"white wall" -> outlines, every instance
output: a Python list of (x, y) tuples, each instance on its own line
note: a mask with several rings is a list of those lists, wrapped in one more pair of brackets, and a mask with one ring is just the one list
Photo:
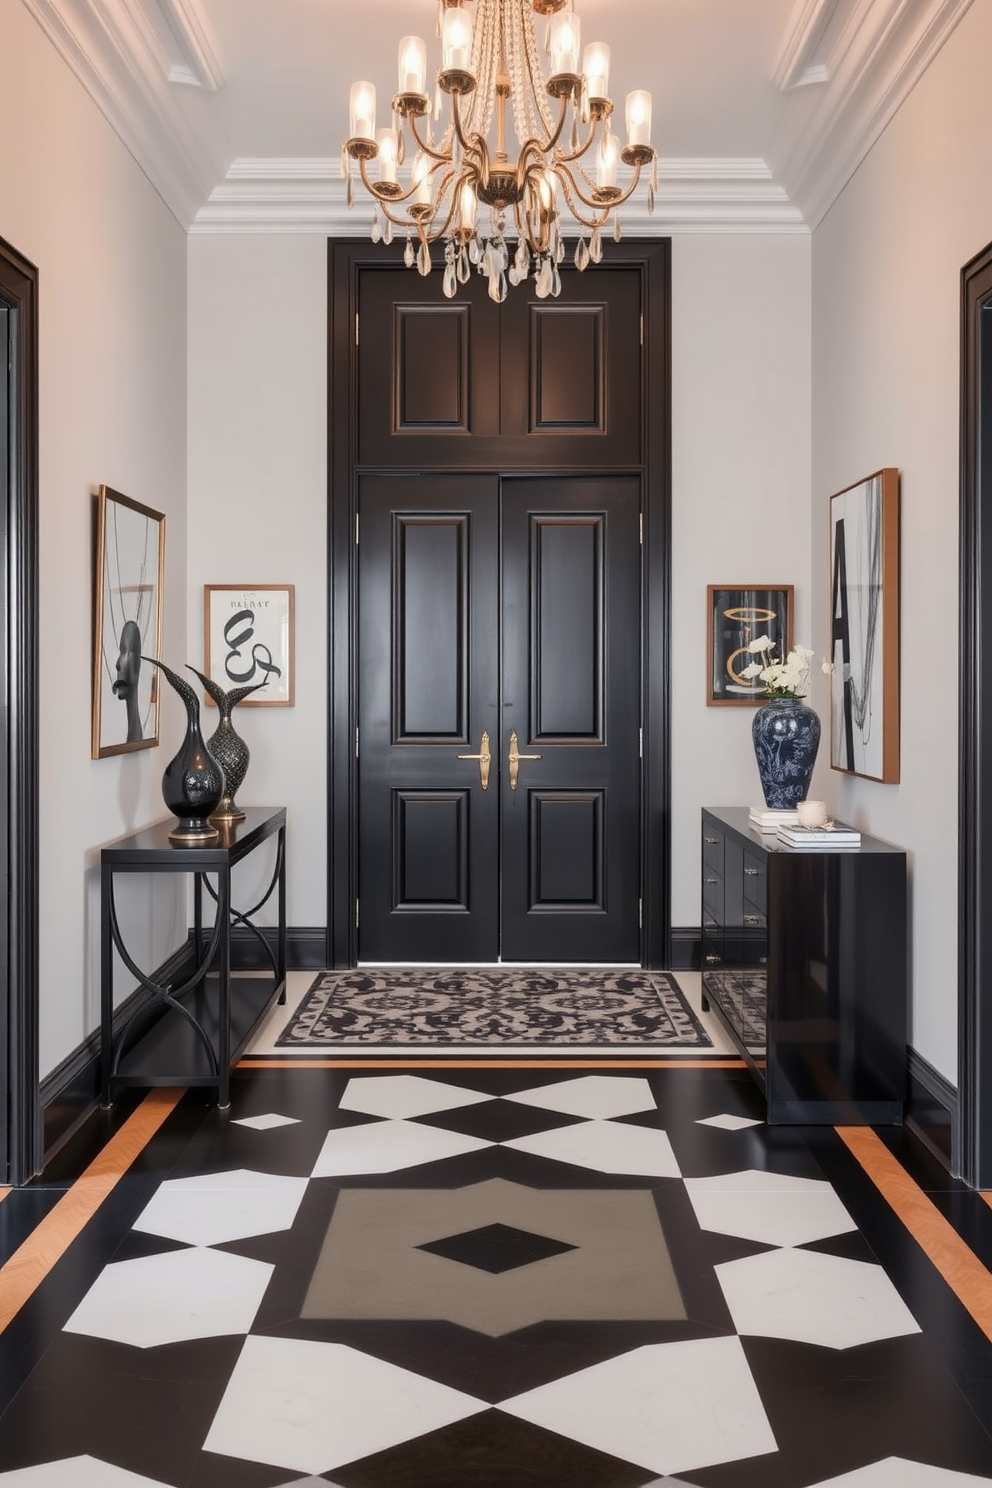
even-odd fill
[[(901, 782), (885, 786), (834, 774), (829, 788), (839, 814), (910, 850), (912, 868), (912, 1046), (956, 1084), (958, 471), (959, 457), (959, 299), (961, 266), (992, 239), (992, 188), (989, 175), (992, 105), (986, 70), (992, 50), (992, 5), (973, 5), (813, 237), (813, 501), (814, 572), (826, 572), (828, 496), (885, 465), (902, 471), (901, 537)], [(826, 643), (827, 608), (817, 611), (818, 646)]]
[[(47, 1073), (99, 1024), (98, 846), (164, 814), (159, 782), (166, 759), (161, 748), (90, 761), (94, 491), (103, 482), (167, 514), (166, 641), (182, 650), (185, 630), (185, 235), (22, 4), (0, 6), (0, 234), (38, 267), (40, 290), (40, 481), (41, 1075)], [(162, 895), (138, 917), (138, 955), (161, 958), (175, 945), (183, 920), (175, 895)], [(162, 736), (179, 727), (178, 709), (163, 708)]]
[[(673, 238), (673, 720), (673, 926), (693, 927), (700, 924), (699, 869), (699, 807), (762, 803), (751, 738), (753, 707), (706, 707), (706, 591), (708, 583), (755, 586), (795, 585), (795, 640), (810, 646), (814, 609), (824, 602), (817, 569), (811, 582), (809, 483), (810, 439), (809, 236), (682, 235)], [(819, 795), (825, 766), (820, 759), (812, 788)], [(823, 717), (818, 687), (809, 699)]]
[[(319, 236), (193, 236), (189, 240), (189, 437), (188, 648), (178, 660), (203, 669), (203, 588), (204, 584), (294, 584), (296, 613), (296, 702), (293, 708), (238, 706), (232, 720), (253, 754), (239, 804), (287, 804), (288, 923), (295, 927), (327, 924), (327, 438), (327, 242)], [(247, 861), (244, 880), (264, 866)], [(212, 727), (217, 714), (206, 710), (203, 721)]]

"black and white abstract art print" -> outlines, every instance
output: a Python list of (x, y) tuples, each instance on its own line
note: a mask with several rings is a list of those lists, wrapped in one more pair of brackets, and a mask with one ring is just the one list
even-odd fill
[(886, 468), (833, 496), (830, 503), (831, 685), (831, 766), (837, 770), (886, 782), (899, 780), (898, 608), (898, 471)]

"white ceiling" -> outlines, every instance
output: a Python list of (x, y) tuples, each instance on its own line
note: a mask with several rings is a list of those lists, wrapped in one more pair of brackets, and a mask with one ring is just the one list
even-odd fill
[[(184, 227), (193, 232), (364, 232), (370, 216), (367, 203), (347, 212), (339, 167), (351, 80), (368, 77), (386, 101), (395, 89), (396, 44), (404, 33), (424, 35), (435, 66), (437, 0), (24, 0)], [(661, 184), (655, 215), (625, 208), (624, 229), (647, 235), (684, 231), (807, 231), (816, 225), (973, 0), (575, 0), (585, 40), (604, 39), (612, 48), (611, 93), (619, 102), (632, 87), (648, 87), (654, 95), (653, 142), (659, 151)]]

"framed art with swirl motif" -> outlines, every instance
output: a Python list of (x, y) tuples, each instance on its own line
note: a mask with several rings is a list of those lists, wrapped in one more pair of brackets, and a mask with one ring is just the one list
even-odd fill
[(742, 676), (743, 672), (756, 658), (749, 650), (750, 643), (767, 634), (775, 649), (784, 657), (792, 647), (794, 585), (761, 586), (709, 585), (707, 589), (707, 655), (708, 661), (707, 704), (711, 706), (756, 705), (764, 701), (764, 688), (759, 680)]
[(295, 587), (291, 585), (241, 585), (221, 584), (204, 586), (204, 672), (225, 691), (237, 686), (261, 684), (260, 690), (244, 700), (239, 707), (294, 706)]

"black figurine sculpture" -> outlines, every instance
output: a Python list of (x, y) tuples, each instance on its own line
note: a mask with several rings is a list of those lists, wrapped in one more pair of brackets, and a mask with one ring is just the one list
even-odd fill
[(238, 703), (265, 684), (244, 685), (225, 691), (204, 674), (189, 666), (218, 708), (220, 718), (216, 730), (207, 742), (207, 748), (222, 767), (225, 779), (225, 790), (219, 805), (210, 815), (215, 823), (244, 820), (245, 812), (236, 804), (235, 797), (243, 782), (250, 760), (250, 753), (247, 745), (236, 731), (231, 721), (231, 712)]
[(144, 658), (162, 671), (185, 705), (187, 714), (187, 731), (179, 751), (164, 772), (162, 786), (166, 807), (178, 818), (178, 825), (169, 835), (169, 840), (178, 845), (195, 846), (212, 845), (218, 841), (219, 832), (208, 820), (224, 796), (225, 780), (223, 769), (204, 742), (200, 728), (199, 700), (191, 686), (162, 662)]

